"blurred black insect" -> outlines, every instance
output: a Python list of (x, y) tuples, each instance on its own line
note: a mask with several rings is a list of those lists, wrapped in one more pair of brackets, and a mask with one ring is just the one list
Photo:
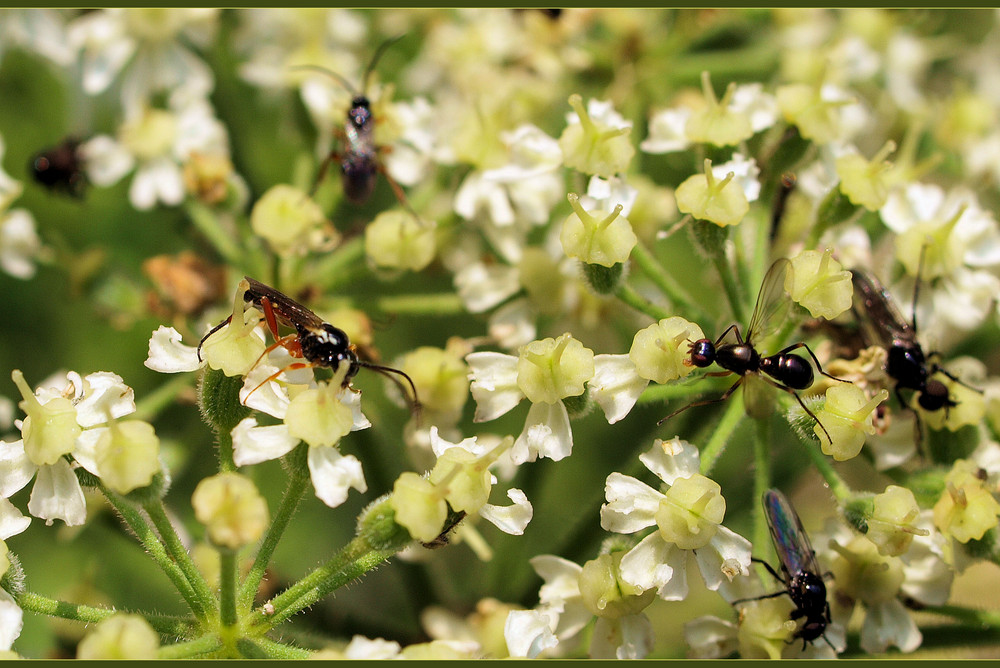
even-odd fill
[(76, 198), (83, 197), (88, 182), (84, 167), (84, 160), (79, 151), (81, 140), (73, 137), (68, 137), (58, 144), (36, 153), (31, 159), (29, 169), (35, 181), (53, 192), (61, 192)]
[(340, 74), (322, 67), (307, 65), (294, 68), (320, 72), (332, 78), (346, 89), (353, 97), (345, 126), (336, 130), (340, 146), (332, 151), (321, 164), (312, 188), (313, 194), (324, 178), (332, 162), (339, 162), (345, 195), (352, 204), (363, 204), (370, 198), (375, 188), (377, 176), (380, 172), (386, 179), (401, 204), (416, 217), (401, 187), (388, 173), (379, 155), (389, 149), (375, 143), (374, 133), (376, 121), (367, 92), (368, 84), (375, 66), (388, 47), (403, 36), (397, 36), (384, 41), (375, 51), (363, 75), (361, 91), (357, 89)]
[(762, 502), (773, 545), (780, 562), (780, 575), (768, 562), (752, 557), (753, 562), (762, 564), (770, 574), (786, 587), (781, 591), (752, 598), (735, 600), (733, 605), (750, 601), (774, 598), (787, 594), (795, 606), (790, 616), (792, 620), (804, 619), (802, 626), (795, 632), (795, 637), (803, 639), (803, 646), (821, 636), (833, 650), (837, 651), (824, 633), (831, 620), (830, 611), (824, 578), (808, 537), (797, 514), (784, 494), (775, 489), (769, 489), (763, 494)]
[[(244, 277), (249, 287), (244, 291), (243, 300), (264, 313), (264, 320), (275, 341), (261, 354), (260, 359), (279, 346), (285, 348), (291, 357), (306, 360), (302, 362), (294, 362), (270, 376), (253, 389), (250, 394), (288, 370), (316, 367), (328, 368), (337, 371), (342, 364), (349, 365), (341, 385), (346, 388), (361, 368), (369, 368), (385, 375), (398, 385), (410, 402), (412, 412), (419, 413), (420, 405), (416, 389), (411, 378), (403, 371), (360, 359), (355, 345), (351, 344), (347, 335), (344, 331), (324, 321), (309, 309), (281, 292), (250, 277)], [(232, 315), (207, 333), (198, 345), (199, 360), (202, 345), (214, 333), (230, 322)], [(396, 377), (390, 374), (398, 375), (407, 381), (411, 394), (407, 393)], [(294, 332), (283, 335), (279, 333), (279, 324), (293, 328)]]
[[(691, 403), (659, 420), (658, 425), (688, 408), (725, 401), (742, 383), (747, 414), (756, 417), (766, 417), (770, 412), (770, 402), (763, 383), (756, 383), (759, 379), (793, 395), (805, 412), (817, 422), (830, 439), (829, 433), (815, 415), (804, 403), (796, 390), (805, 390), (812, 385), (815, 377), (812, 367), (805, 358), (792, 352), (801, 348), (806, 350), (821, 374), (835, 380), (846, 382), (825, 372), (816, 356), (805, 342), (795, 343), (769, 356), (762, 356), (754, 346), (786, 319), (780, 315), (790, 306), (791, 301), (784, 289), (785, 275), (793, 270), (789, 260), (780, 258), (772, 264), (764, 278), (744, 339), (737, 324), (730, 325), (716, 341), (701, 339), (691, 343), (690, 358), (684, 363), (704, 369), (714, 363), (727, 371), (707, 375), (727, 375), (733, 372), (741, 377), (722, 395), (715, 399)], [(735, 342), (724, 342), (731, 333), (735, 336)]]

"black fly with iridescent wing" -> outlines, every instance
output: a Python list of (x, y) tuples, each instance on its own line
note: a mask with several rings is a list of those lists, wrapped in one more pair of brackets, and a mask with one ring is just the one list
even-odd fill
[[(764, 417), (768, 412), (764, 395), (752, 384), (759, 379), (793, 395), (805, 412), (817, 422), (829, 438), (825, 428), (815, 415), (805, 404), (796, 391), (807, 389), (813, 384), (814, 372), (806, 358), (791, 352), (800, 348), (805, 348), (821, 374), (838, 381), (846, 382), (825, 372), (811, 349), (803, 341), (793, 344), (770, 356), (762, 356), (754, 346), (768, 336), (784, 319), (778, 316), (791, 306), (784, 288), (786, 273), (793, 271), (788, 259), (779, 259), (773, 263), (764, 277), (750, 322), (743, 338), (737, 324), (730, 325), (716, 341), (701, 339), (691, 344), (690, 358), (686, 363), (703, 369), (715, 363), (728, 372), (741, 376), (723, 395), (715, 399), (691, 403), (661, 419), (659, 424), (689, 408), (725, 401), (742, 383), (744, 387), (747, 413), (755, 417)], [(735, 343), (725, 341), (731, 332), (735, 337)]]

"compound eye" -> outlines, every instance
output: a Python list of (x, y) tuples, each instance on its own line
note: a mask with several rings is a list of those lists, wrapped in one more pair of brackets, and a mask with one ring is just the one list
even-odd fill
[(709, 366), (715, 361), (716, 353), (714, 343), (708, 339), (700, 339), (692, 344), (690, 350), (690, 362), (695, 366), (701, 368)]

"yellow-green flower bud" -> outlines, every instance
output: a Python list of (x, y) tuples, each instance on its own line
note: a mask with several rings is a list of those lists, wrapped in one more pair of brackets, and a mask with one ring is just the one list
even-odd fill
[(130, 154), (136, 157), (140, 161), (148, 161), (171, 153), (177, 134), (177, 120), (174, 114), (168, 111), (160, 109), (146, 108), (143, 113), (124, 123), (119, 130), (119, 138)]
[(83, 638), (77, 647), (77, 658), (87, 660), (144, 660), (155, 659), (160, 645), (158, 634), (145, 619), (138, 615), (120, 613), (107, 618), (98, 623), (96, 627)]
[[(567, 124), (558, 142), (563, 154), (563, 161), (566, 166), (587, 174), (597, 175), (606, 178), (625, 171), (636, 151), (629, 141), (631, 126), (620, 123), (614, 125), (593, 117), (584, 106), (580, 95), (574, 94), (569, 97), (569, 103), (577, 115), (579, 122)], [(591, 107), (602, 104), (591, 100)]]
[(797, 126), (801, 135), (805, 138), (819, 144), (826, 144), (836, 139), (840, 132), (840, 121), (839, 107), (853, 103), (849, 100), (833, 100), (823, 99), (822, 89), (806, 84), (793, 84), (779, 87), (775, 93), (779, 108), (786, 121)]
[(986, 488), (982, 479), (976, 475), (977, 467), (969, 461), (957, 460), (946, 477), (946, 489), (933, 508), (933, 518), (935, 526), (943, 533), (962, 543), (972, 540), (980, 540), (987, 531), (997, 526), (1000, 513), (1000, 504)]
[(290, 185), (278, 184), (266, 191), (255, 204), (251, 212), (251, 227), (255, 233), (266, 240), (277, 253), (282, 254), (308, 245), (310, 240), (326, 224), (322, 209), (303, 191)]
[(317, 387), (304, 390), (296, 395), (289, 404), (284, 420), (290, 435), (301, 440), (314, 447), (333, 446), (352, 430), (353, 422), (352, 409), (341, 400), (344, 390), (339, 379), (335, 378), (328, 382), (320, 382)]
[(698, 549), (707, 545), (715, 535), (725, 515), (726, 503), (721, 494), (721, 487), (714, 481), (700, 474), (695, 474), (687, 478), (678, 478), (667, 491), (655, 514), (655, 520), (661, 535), (666, 542), (676, 544), (680, 549), (691, 550)]
[(617, 551), (609, 554), (604, 554), (585, 563), (579, 575), (578, 584), (583, 605), (596, 616), (610, 619), (614, 619), (639, 613), (655, 600), (656, 588), (644, 591), (637, 587), (626, 582), (621, 578), (620, 563), (626, 552)]
[[(873, 414), (878, 405), (888, 397), (888, 391), (884, 389), (870, 399), (859, 386), (846, 383), (839, 383), (827, 388), (825, 406), (816, 416), (820, 424), (814, 425), (814, 432), (820, 440), (822, 452), (838, 461), (843, 461), (855, 457), (860, 451), (865, 441), (866, 434), (874, 434)], [(830, 438), (826, 437), (829, 431)]]
[(953, 380), (942, 374), (935, 374), (934, 379), (942, 382), (948, 390), (949, 397), (956, 405), (934, 411), (926, 411), (919, 407), (918, 398), (915, 393), (911, 400), (911, 406), (920, 412), (927, 426), (933, 430), (947, 429), (954, 432), (968, 425), (978, 425), (986, 414), (986, 397), (978, 391)]
[(160, 442), (152, 425), (141, 420), (111, 421), (95, 444), (95, 461), (101, 480), (111, 489), (121, 494), (126, 494), (135, 489), (149, 485), (156, 473), (160, 471), (159, 450)]
[(395, 513), (395, 521), (405, 528), (414, 539), (429, 543), (440, 535), (448, 512), (447, 505), (440, 491), (427, 479), (412, 472), (403, 472), (395, 482), (389, 502)]
[(493, 460), (479, 457), (463, 448), (453, 447), (446, 450), (439, 458), (429, 476), (430, 482), (443, 492), (448, 503), (453, 510), (474, 513), (487, 503), (492, 486), (492, 476), (487, 467)]
[(423, 409), (438, 414), (456, 414), (461, 412), (469, 396), (470, 391), (469, 370), (460, 351), (425, 346), (416, 349), (404, 356), (398, 367), (412, 379)]
[(832, 258), (832, 248), (824, 251), (805, 250), (791, 260), (792, 271), (786, 273), (785, 287), (793, 300), (807, 309), (813, 317), (832, 319), (849, 309), (852, 303), (853, 289), (850, 272), (843, 269), (841, 264)]
[(12, 378), (24, 398), (18, 405), (26, 413), (21, 430), (25, 452), (32, 463), (38, 466), (52, 465), (64, 455), (71, 453), (82, 430), (77, 421), (76, 409), (68, 398), (56, 397), (42, 405), (26, 382), (21, 371), (15, 368), (12, 372)]
[[(584, 209), (579, 202), (579, 195), (570, 192), (568, 199), (574, 211), (566, 218), (561, 229), (560, 240), (566, 255), (586, 263), (609, 267), (627, 261), (630, 253), (638, 241), (627, 218), (620, 215), (624, 207), (620, 204), (602, 218), (598, 218)], [(600, 212), (601, 216), (607, 212)]]
[(837, 587), (838, 594), (869, 605), (886, 602), (896, 597), (904, 580), (903, 564), (898, 557), (886, 557), (880, 556), (874, 544), (862, 537), (855, 537), (845, 548), (833, 543), (833, 548), (838, 554), (831, 567)]
[(712, 222), (720, 226), (726, 226), (738, 224), (749, 210), (749, 203), (742, 188), (733, 181), (735, 175), (732, 171), (721, 181), (716, 181), (711, 169), (711, 161), (706, 158), (704, 166), (705, 170), (704, 174), (695, 174), (679, 185), (675, 192), (678, 210), (691, 215), (695, 218)]
[(737, 637), (740, 659), (780, 659), (785, 646), (793, 642), (797, 624), (789, 618), (794, 607), (788, 597), (778, 597), (751, 601), (741, 604)]
[(367, 257), (377, 266), (386, 268), (419, 271), (431, 263), (436, 253), (436, 225), (418, 219), (408, 212), (401, 209), (394, 209), (380, 213), (365, 229), (365, 249)]
[(521, 349), (516, 366), (518, 387), (531, 402), (553, 404), (567, 397), (582, 395), (585, 389), (584, 384), (593, 378), (595, 372), (594, 353), (566, 332), (557, 339), (548, 338), (527, 344)]
[(192, 496), (192, 505), (196, 517), (206, 528), (209, 539), (216, 546), (236, 550), (259, 539), (263, 533), (270, 517), (266, 501), (249, 478), (239, 473), (225, 472), (203, 479), (197, 486)]
[(243, 297), (249, 287), (249, 283), (244, 278), (237, 286), (230, 322), (203, 341), (201, 349), (201, 356), (211, 368), (220, 370), (228, 376), (239, 376), (246, 375), (259, 359), (266, 349), (265, 341), (253, 331), (263, 318), (256, 309), (246, 309)]
[(707, 104), (704, 108), (693, 111), (685, 126), (684, 131), (690, 141), (712, 144), (716, 146), (724, 146), (735, 145), (751, 137), (754, 133), (748, 115), (730, 110), (729, 105), (736, 89), (735, 81), (729, 84), (722, 101), (718, 100), (711, 85), (710, 76), (707, 71), (702, 71), (702, 87)]
[(878, 549), (879, 554), (886, 556), (899, 556), (907, 550), (915, 535), (928, 535), (929, 531), (916, 528), (914, 524), (919, 515), (920, 511), (913, 493), (909, 489), (890, 484), (884, 492), (874, 497), (872, 514), (867, 519), (868, 530), (866, 535)]
[(690, 364), (690, 344), (705, 337), (698, 325), (678, 316), (674, 316), (662, 320), (636, 333), (628, 357), (633, 363), (639, 376), (657, 383), (665, 383), (686, 376), (696, 368)]
[(840, 178), (840, 190), (855, 204), (864, 207), (870, 211), (877, 211), (885, 204), (889, 189), (886, 178), (892, 164), (884, 159), (897, 148), (890, 139), (870, 161), (856, 153), (848, 153), (837, 158), (835, 162), (836, 171)]
[(525, 248), (518, 266), (518, 281), (528, 295), (531, 305), (541, 313), (547, 315), (558, 315), (565, 309), (567, 280), (560, 270), (559, 265), (544, 249), (533, 246)]

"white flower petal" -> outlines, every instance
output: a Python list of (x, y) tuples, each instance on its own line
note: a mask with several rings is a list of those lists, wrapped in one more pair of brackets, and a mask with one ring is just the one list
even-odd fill
[(654, 531), (623, 556), (620, 565), (620, 571), (623, 580), (645, 591), (654, 588), (658, 589), (658, 595), (665, 600), (682, 600), (687, 595), (686, 570), (689, 553), (663, 540), (659, 533)]
[(639, 455), (639, 459), (645, 466), (667, 484), (673, 484), (678, 478), (688, 478), (699, 472), (700, 462), (700, 454), (697, 448), (688, 442), (681, 440), (678, 436), (666, 441), (657, 438), (650, 450)]
[(0, 540), (5, 540), (10, 537), (23, 532), (30, 524), (31, 518), (22, 514), (20, 510), (16, 507), (6, 498), (0, 498)]
[(558, 646), (558, 640), (552, 631), (552, 620), (550, 615), (534, 610), (516, 610), (509, 613), (504, 626), (504, 636), (506, 640), (509, 653), (512, 658), (536, 658), (542, 651)]
[(525, 494), (520, 489), (512, 488), (507, 491), (507, 495), (514, 503), (509, 506), (501, 506), (486, 504), (478, 511), (479, 515), (506, 533), (513, 535), (522, 535), (532, 517), (533, 509)]
[(717, 590), (724, 581), (732, 581), (735, 576), (748, 576), (751, 559), (751, 542), (725, 527), (719, 526), (708, 547), (694, 551), (696, 559), (707, 588), (711, 590)]
[(291, 436), (285, 424), (258, 426), (255, 418), (249, 417), (240, 421), (231, 433), (233, 444), (233, 455), (234, 463), (238, 466), (245, 466), (276, 459), (288, 453), (298, 444), (299, 440)]
[(517, 357), (494, 352), (477, 352), (467, 355), (465, 359), (470, 369), (471, 391), (477, 405), (474, 421), (479, 422), (493, 420), (514, 408), (525, 397), (517, 385)]
[(163, 373), (176, 373), (194, 371), (200, 368), (203, 363), (198, 357), (198, 348), (181, 343), (182, 335), (173, 328), (161, 325), (151, 336), (148, 348), (148, 356), (144, 363), (147, 368)]
[(30, 461), (25, 452), (22, 440), (12, 442), (0, 441), (0, 497), (8, 498), (21, 489), (33, 478), (37, 470), (37, 466)]
[(69, 526), (83, 525), (86, 518), (86, 504), (83, 491), (69, 463), (60, 458), (54, 465), (39, 467), (28, 503), (28, 510), (34, 516), (45, 520), (48, 526), (56, 519), (61, 519)]
[(125, 384), (121, 377), (111, 372), (95, 372), (84, 378), (84, 393), (82, 399), (75, 404), (77, 411), (77, 421), (80, 426), (86, 428), (106, 423), (109, 419), (117, 419), (136, 411), (133, 390)]
[(535, 340), (537, 333), (537, 328), (535, 322), (535, 311), (528, 298), (520, 298), (511, 301), (497, 308), (491, 315), (488, 322), (488, 332), (502, 348), (512, 350)]
[(477, 262), (465, 266), (455, 274), (454, 283), (462, 302), (471, 313), (479, 313), (490, 309), (506, 300), (520, 290), (519, 273), (518, 268), (505, 265), (487, 265)]
[(869, 606), (861, 631), (860, 645), (863, 650), (869, 653), (883, 653), (891, 644), (897, 647), (903, 652), (911, 652), (917, 649), (922, 641), (922, 635), (911, 616), (898, 599), (892, 599)]
[(16, 209), (8, 212), (0, 223), (0, 267), (6, 273), (16, 278), (24, 280), (32, 278), (36, 271), (35, 260), (41, 252), (42, 246), (41, 241), (36, 232), (34, 218), (31, 213), (24, 209)]
[(108, 135), (99, 135), (79, 145), (78, 152), (84, 162), (88, 180), (98, 186), (107, 187), (115, 184), (133, 169), (136, 161), (126, 147)]
[(595, 375), (588, 383), (589, 393), (602, 409), (609, 423), (613, 424), (624, 418), (631, 410), (639, 397), (648, 385), (649, 381), (639, 376), (636, 371), (635, 366), (627, 354), (617, 355), (602, 354), (594, 356)]
[(345, 501), (351, 487), (363, 493), (367, 491), (367, 486), (360, 461), (352, 455), (343, 456), (335, 447), (309, 447), (308, 464), (317, 497), (330, 507), (337, 507)]
[(23, 625), (23, 612), (11, 596), (4, 590), (0, 590), (0, 650), (7, 651), (11, 649), (14, 642), (20, 635)]
[(637, 479), (614, 471), (609, 475), (605, 484), (605, 495), (608, 502), (601, 507), (601, 525), (604, 530), (624, 534), (636, 532), (655, 524), (655, 514), (664, 495)]
[(634, 614), (612, 619), (598, 618), (594, 628), (590, 649), (590, 657), (594, 659), (611, 659), (628, 660), (643, 659), (652, 651), (655, 638), (650, 620), (643, 614)]
[(85, 430), (84, 430), (77, 439), (73, 451), (73, 457), (75, 461), (88, 471), (96, 476), (100, 475), (96, 461), (96, 445), (101, 436), (107, 431), (107, 427), (99, 427)]
[(534, 461), (539, 457), (547, 457), (556, 462), (570, 455), (572, 450), (572, 434), (567, 410), (560, 400), (553, 404), (539, 403), (533, 404), (529, 410), (525, 425), (510, 451), (512, 459), (515, 463)]
[(689, 657), (700, 659), (714, 659), (725, 658), (737, 650), (738, 646), (736, 625), (731, 622), (723, 620), (713, 616), (702, 616), (687, 622), (684, 627), (684, 633), (685, 641), (690, 649)]
[(369, 639), (360, 635), (355, 635), (344, 650), (344, 658), (350, 660), (365, 660), (388, 659), (397, 658), (402, 648), (398, 642), (385, 640), (381, 638)]

